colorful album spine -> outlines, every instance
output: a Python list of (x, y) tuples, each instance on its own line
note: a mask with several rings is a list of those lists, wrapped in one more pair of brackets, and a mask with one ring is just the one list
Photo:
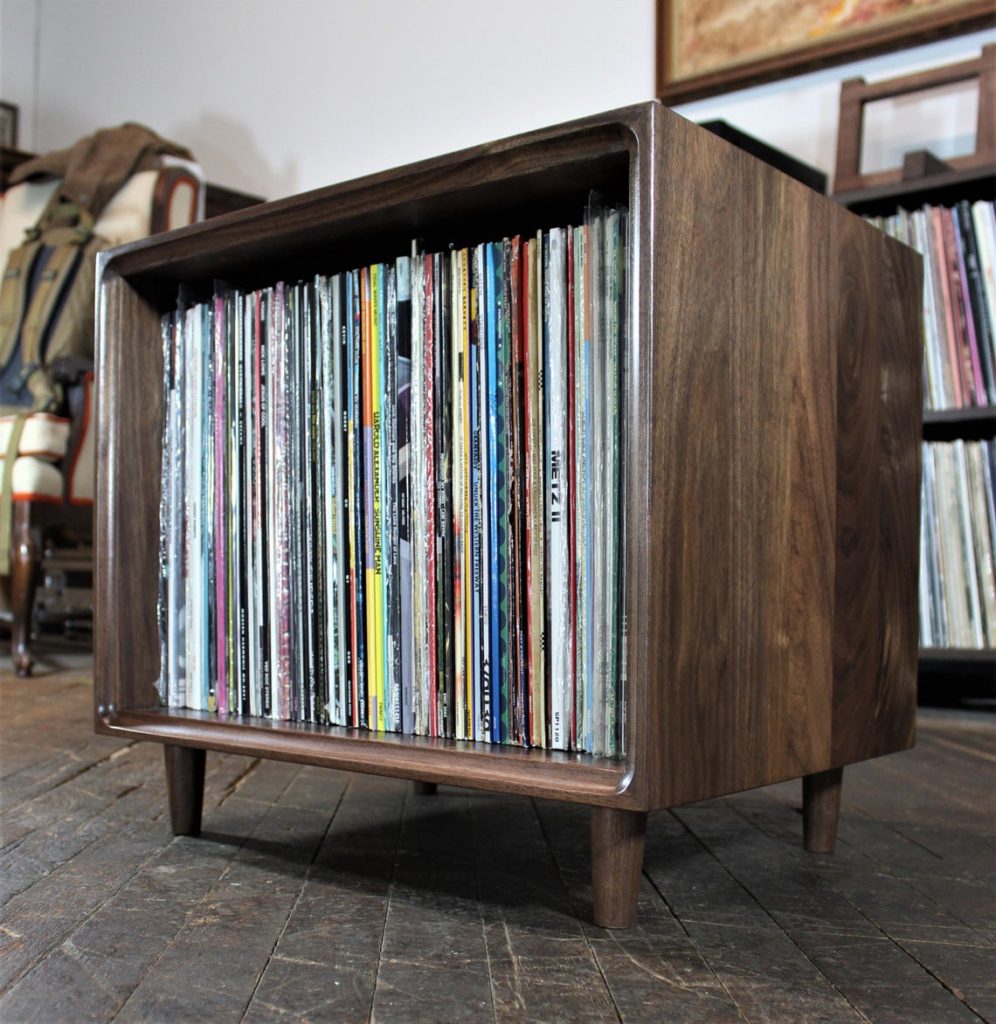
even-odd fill
[(990, 403), (990, 391), (992, 373), (987, 351), (988, 341), (985, 332), (985, 324), (978, 308), (977, 289), (979, 273), (976, 253), (970, 225), (963, 225), (960, 205), (949, 211), (957, 254), (962, 301), (964, 309), (974, 375), (977, 403), (984, 406)]
[(294, 485), (305, 480), (305, 456), (308, 433), (306, 422), (306, 401), (303, 393), (304, 377), (304, 298), (302, 286), (298, 283), (291, 288), (288, 295), (290, 315), (289, 376), (290, 388), (288, 438), (291, 453), (288, 498), (290, 506), (289, 529), (291, 584), (291, 657), (293, 689), (293, 711), (296, 721), (310, 721), (308, 702), (311, 682), (306, 661), (309, 653), (306, 635), (305, 528), (300, 489)]
[(452, 624), (454, 671), (454, 687), (452, 696), (454, 716), (454, 738), (466, 740), (466, 634), (464, 626), (465, 564), (463, 556), (465, 524), (464, 519), (464, 407), (464, 380), (463, 365), (464, 349), (462, 277), (458, 250), (450, 250), (449, 257), (451, 291), (449, 313), (451, 328), (450, 346), (451, 386), (451, 437), (452, 469), (453, 617)]
[(500, 347), (499, 334), (503, 280), (502, 273), (502, 252), (500, 243), (490, 243), (486, 249), (487, 328), (486, 327), (488, 394), (488, 472), (489, 480), (488, 513), (489, 522), (490, 644), (491, 685), (490, 694), (491, 742), (501, 743), (501, 716), (500, 697), (503, 685), (501, 652), (500, 579), (499, 547), (500, 543), (499, 520), (500, 498), (500, 433), (499, 428), (501, 389)]
[(305, 340), (310, 352), (310, 370), (305, 382), (305, 392), (308, 396), (308, 420), (310, 428), (309, 488), (302, 499), (308, 528), (307, 552), (310, 563), (305, 585), (315, 588), (308, 598), (310, 639), (313, 646), (310, 651), (310, 674), (314, 681), (313, 722), (329, 725), (335, 716), (336, 693), (332, 682), (336, 658), (336, 613), (336, 582), (326, 561), (326, 555), (336, 544), (333, 480), (330, 469), (334, 466), (334, 439), (330, 426), (334, 415), (334, 397), (327, 389), (331, 365), (332, 327), (326, 278), (316, 277), (306, 286), (310, 299), (310, 329)]
[(470, 285), (470, 252), (465, 248), (458, 252), (458, 266), (460, 282), (460, 323), (461, 461), (461, 508), (462, 542), (460, 553), (462, 564), (462, 611), (458, 627), (463, 636), (463, 705), (461, 719), (461, 727), (465, 739), (474, 740), (473, 715), (473, 696), (475, 680), (473, 672), (473, 602), (472, 551), (473, 535), (471, 489), (471, 441), (472, 429), (470, 391), (471, 387), (470, 310), (472, 299)]
[(930, 209), (933, 241), (934, 271), (939, 284), (944, 316), (942, 322), (944, 326), (952, 375), (953, 395), (956, 407), (965, 407), (972, 404), (968, 384), (965, 377), (953, 306), (953, 296), (950, 287), (944, 244), (941, 210), (937, 206)]
[(295, 346), (297, 358), (298, 446), (298, 467), (296, 477), (303, 485), (292, 497), (297, 535), (297, 552), (298, 564), (295, 607), (298, 619), (298, 665), (304, 685), (302, 691), (302, 721), (314, 722), (317, 691), (315, 618), (315, 568), (312, 549), (313, 529), (310, 498), (314, 493), (314, 432), (312, 412), (313, 362), (310, 298), (310, 290), (306, 284), (299, 283), (296, 289), (298, 296), (298, 333)]
[(195, 710), (202, 710), (201, 688), (202, 668), (200, 664), (201, 616), (203, 586), (201, 577), (202, 567), (201, 554), (202, 534), (199, 478), (201, 470), (203, 441), (200, 432), (200, 412), (201, 392), (199, 388), (200, 343), (203, 309), (195, 306), (190, 312), (189, 321), (190, 327), (188, 357), (194, 371), (189, 376), (186, 431), (188, 446), (186, 495), (188, 530), (188, 567), (186, 603), (188, 624), (186, 669), (188, 706)]
[(543, 454), (544, 446), (543, 411), (544, 405), (542, 331), (542, 232), (525, 244), (526, 306), (527, 331), (524, 343), (526, 350), (525, 441), (525, 471), (527, 518), (526, 546), (528, 694), (530, 711), (531, 745), (538, 747), (547, 747), (545, 644), (545, 600), (543, 488)]
[(984, 287), (981, 255), (981, 240), (977, 237), (973, 223), (971, 207), (967, 200), (962, 200), (955, 209), (954, 214), (963, 253), (966, 277), (966, 284), (985, 384), (984, 389), (984, 399), (986, 404), (996, 405), (996, 358), (994, 354), (993, 319), (987, 301)]
[(526, 727), (526, 700), (523, 617), (522, 612), (521, 558), (520, 511), (522, 505), (521, 413), (521, 349), (522, 320), (521, 237), (515, 236), (508, 244), (509, 259), (508, 268), (509, 319), (510, 329), (506, 384), (508, 486), (507, 524), (508, 552), (509, 651), (510, 687), (510, 741), (522, 745), (529, 745)]
[(364, 479), (365, 598), (367, 682), (368, 686), (368, 725), (371, 730), (381, 729), (382, 711), (380, 700), (378, 670), (377, 613), (379, 580), (376, 568), (375, 549), (379, 550), (379, 533), (375, 528), (376, 518), (374, 498), (376, 480), (374, 448), (375, 427), (374, 412), (374, 392), (376, 388), (374, 345), (372, 339), (371, 292), (371, 268), (365, 267), (360, 270), (361, 283), (362, 325), (361, 345), (363, 372), (362, 394), (363, 408), (364, 457), (363, 475)]
[(353, 726), (369, 728), (369, 708), (366, 631), (367, 613), (365, 596), (367, 548), (365, 526), (366, 488), (366, 426), (363, 389), (364, 369), (362, 340), (363, 324), (363, 307), (361, 295), (361, 275), (358, 270), (347, 273), (347, 286), (350, 306), (348, 339), (350, 371), (350, 436), (348, 445), (350, 481), (349, 487), (352, 512), (350, 521), (352, 530), (350, 549), (351, 559), (352, 605), (351, 637), (353, 646), (353, 665), (352, 680), (354, 717)]
[(326, 599), (326, 632), (331, 654), (327, 665), (328, 691), (332, 699), (329, 718), (334, 724), (349, 725), (351, 720), (351, 690), (349, 678), (349, 530), (349, 506), (346, 488), (346, 445), (348, 437), (347, 335), (346, 328), (347, 303), (343, 274), (323, 280), (323, 291), (331, 305), (331, 320), (328, 324), (326, 342), (323, 346), (323, 397), (321, 411), (324, 418), (325, 454), (324, 470), (325, 480), (321, 499), (324, 503), (325, 538), (335, 538), (335, 543), (324, 545), (325, 580), (332, 585), (332, 600)]
[(479, 372), (481, 320), (479, 314), (481, 287), (480, 246), (470, 252), (468, 261), (469, 315), (467, 365), (467, 398), (470, 413), (469, 422), (470, 445), (469, 502), (470, 581), (468, 645), (471, 680), (469, 739), (482, 740), (481, 593), (481, 446)]
[(422, 367), (424, 404), (421, 421), (424, 426), (424, 480), (423, 497), (424, 503), (426, 568), (425, 575), (427, 632), (428, 718), (429, 735), (436, 737), (440, 735), (438, 712), (438, 669), (437, 618), (438, 609), (436, 556), (437, 548), (437, 534), (436, 513), (437, 507), (435, 462), (436, 456), (434, 395), (436, 347), (435, 338), (435, 261), (433, 255), (425, 254), (423, 258), (423, 363)]
[(182, 441), (176, 428), (178, 399), (176, 383), (176, 315), (165, 314), (161, 321), (164, 401), (165, 405), (162, 441), (160, 528), (160, 603), (158, 611), (158, 622), (160, 634), (160, 676), (158, 690), (161, 703), (168, 707), (177, 707), (179, 637), (182, 629), (176, 598), (180, 560), (177, 528), (176, 487), (175, 481), (180, 463)]
[(427, 625), (424, 588), (425, 581), (424, 484), (424, 414), (423, 381), (424, 344), (422, 311), (424, 286), (422, 261), (419, 256), (417, 241), (413, 240), (410, 258), (411, 280), (411, 359), (409, 461), (408, 466), (411, 544), (411, 598), (413, 641), (412, 648), (412, 688), (414, 734), (427, 735), (425, 680), (427, 676)]
[(590, 579), (593, 587), (591, 623), (593, 632), (590, 693), (592, 744), (588, 750), (595, 755), (604, 755), (606, 660), (607, 641), (605, 616), (606, 596), (604, 523), (606, 433), (605, 428), (605, 394), (606, 339), (604, 258), (605, 252), (605, 224), (600, 208), (592, 205), (589, 210), (591, 244), (588, 251), (591, 285), (588, 296), (592, 309), (590, 382), (591, 438), (590, 472), (591, 514), (589, 526), (592, 566)]
[(620, 399), (619, 390), (621, 335), (623, 324), (624, 283), (623, 278), (625, 230), (623, 216), (619, 210), (613, 209), (606, 215), (606, 256), (607, 324), (605, 387), (606, 425), (606, 484), (603, 517), (605, 524), (606, 638), (606, 676), (604, 753), (612, 757), (618, 749), (619, 610), (621, 573), (618, 558), (621, 524), (624, 510), (620, 501)]
[(567, 374), (566, 285), (566, 249), (563, 229), (554, 228), (549, 233), (547, 270), (544, 295), (546, 304), (547, 340), (544, 378), (548, 413), (545, 451), (546, 465), (546, 503), (550, 670), (550, 746), (555, 749), (568, 749), (570, 714), (568, 698), (569, 665), (573, 654), (569, 594), (569, 560), (567, 506), (571, 499), (566, 472), (567, 450)]
[(269, 636), (269, 535), (267, 519), (267, 507), (269, 494), (267, 449), (270, 440), (268, 431), (267, 338), (269, 317), (268, 290), (264, 289), (254, 293), (255, 313), (254, 373), (255, 377), (254, 402), (254, 424), (256, 432), (256, 495), (255, 507), (257, 519), (257, 600), (258, 604), (257, 627), (261, 686), (260, 715), (271, 718), (273, 711), (272, 688), (272, 675)]
[[(270, 666), (271, 718), (280, 719), (283, 708), (280, 691), (280, 658), (278, 604), (279, 584), (276, 519), (279, 501), (269, 500), (265, 509), (265, 525), (267, 537), (267, 603), (266, 622)], [(276, 287), (269, 287), (266, 293), (268, 315), (266, 321), (266, 374), (267, 380), (265, 418), (265, 428), (267, 439), (265, 454), (266, 465), (265, 470), (269, 493), (276, 496), (278, 479), (276, 468), (276, 412), (279, 400), (277, 363), (279, 319)]]
[(376, 675), (377, 714), (375, 727), (380, 731), (388, 731), (390, 722), (390, 679), (388, 668), (386, 580), (386, 566), (385, 519), (387, 512), (384, 431), (385, 346), (384, 267), (379, 263), (370, 267), (371, 323), (371, 377), (372, 381), (373, 515), (372, 520), (373, 538), (375, 627), (374, 632), (375, 647), (372, 665)]
[(455, 722), (454, 679), (455, 675), (453, 623), (454, 619), (454, 550), (452, 528), (453, 493), (452, 486), (452, 390), (450, 352), (452, 324), (450, 313), (451, 274), (449, 260), (440, 254), (437, 264), (436, 284), (438, 295), (436, 306), (437, 384), (436, 396), (437, 486), (439, 499), (437, 511), (437, 571), (439, 578), (437, 601), (439, 659), (437, 667), (439, 678), (440, 723), (445, 737), (454, 737)]
[(315, 541), (316, 561), (320, 567), (318, 619), (317, 625), (322, 649), (319, 679), (322, 700), (319, 705), (319, 722), (346, 725), (344, 695), (341, 673), (344, 646), (342, 633), (345, 607), (342, 572), (340, 560), (347, 547), (342, 510), (343, 491), (340, 481), (342, 404), (341, 391), (340, 339), (343, 311), (337, 278), (316, 278), (315, 290), (320, 316), (320, 335), (316, 353), (319, 369), (315, 411), (318, 441), (316, 455), (316, 520)]
[(290, 366), (289, 377), (291, 391), (288, 435), (291, 452), (290, 489), (287, 494), (290, 505), (289, 525), (291, 577), (292, 669), (294, 683), (294, 714), (297, 721), (310, 721), (308, 702), (311, 682), (306, 661), (308, 654), (308, 643), (306, 639), (305, 530), (300, 491), (293, 485), (305, 479), (305, 446), (308, 441), (308, 432), (306, 424), (306, 401), (303, 393), (304, 375), (303, 361), (305, 348), (303, 331), (304, 309), (303, 288), (297, 283), (289, 293), (291, 316)]
[(399, 257), (395, 269), (397, 312), (396, 342), (397, 376), (396, 426), (397, 508), (399, 558), (398, 598), (399, 604), (399, 628), (396, 634), (399, 645), (401, 697), (400, 729), (406, 734), (414, 734), (413, 653), (414, 648), (412, 568), (411, 493), (412, 466), (411, 429), (411, 412), (412, 326), (411, 263), (408, 257)]
[[(274, 540), (276, 576), (275, 617), (277, 666), (276, 679), (278, 698), (275, 709), (277, 718), (288, 721), (292, 715), (290, 578), (288, 508), (285, 501), (274, 501), (276, 511)], [(273, 447), (275, 454), (274, 494), (286, 495), (290, 489), (288, 430), (288, 341), (289, 325), (286, 306), (287, 292), (284, 283), (278, 283), (275, 290), (274, 303), (275, 337), (273, 395), (274, 417)]]
[(200, 514), (202, 518), (201, 539), (202, 564), (199, 569), (203, 587), (201, 620), (201, 663), (204, 667), (202, 701), (205, 709), (214, 713), (218, 707), (218, 688), (214, 671), (215, 661), (215, 569), (214, 502), (215, 494), (213, 452), (215, 403), (214, 386), (213, 309), (209, 303), (203, 310), (203, 328), (200, 364), (196, 378), (200, 383), (201, 423), (200, 446), (201, 475), (200, 480)]
[(501, 727), (499, 742), (508, 743), (512, 741), (512, 715), (511, 692), (512, 685), (510, 601), (509, 516), (509, 469), (508, 454), (511, 342), (510, 240), (506, 239), (500, 244), (500, 280), (498, 320), (498, 511), (499, 631), (499, 656), (501, 660), (501, 686), (498, 692)]
[(491, 607), (490, 512), (490, 473), (489, 384), (488, 369), (490, 354), (488, 338), (493, 282), (488, 280), (487, 265), (487, 245), (481, 244), (476, 247), (475, 258), (478, 269), (478, 397), (477, 419), (479, 432), (479, 513), (478, 556), (480, 567), (479, 595), (480, 703), (478, 736), (481, 740), (490, 741), (492, 730)]
[(241, 294), (239, 314), (242, 322), (243, 382), (242, 394), (244, 445), (242, 454), (243, 468), (243, 550), (244, 554), (243, 595), (246, 634), (245, 655), (251, 714), (258, 717), (261, 711), (260, 668), (259, 662), (256, 593), (256, 564), (255, 452), (256, 438), (254, 417), (255, 355), (254, 345), (255, 333), (254, 300), (253, 294)]
[(399, 525), (397, 499), (397, 301), (396, 266), (392, 264), (381, 266), (382, 372), (382, 433), (381, 458), (383, 476), (382, 499), (383, 510), (382, 537), (384, 589), (385, 717), (387, 731), (400, 731), (402, 715), (400, 636), (401, 622)]
[(225, 659), (225, 614), (224, 589), (218, 584), (225, 579), (225, 484), (228, 468), (225, 456), (224, 427), (225, 368), (227, 363), (224, 341), (225, 337), (223, 310), (223, 299), (216, 295), (213, 300), (214, 312), (210, 341), (214, 354), (212, 365), (213, 374), (212, 401), (204, 437), (206, 445), (208, 430), (211, 435), (212, 460), (209, 465), (212, 490), (211, 512), (213, 516), (211, 532), (214, 550), (212, 555), (207, 592), (211, 595), (214, 617), (212, 632), (215, 638), (214, 649), (215, 658), (210, 673), (214, 679), (215, 690), (223, 713), (237, 712), (238, 708), (229, 702), (227, 663)]
[(959, 235), (954, 220), (954, 211), (942, 207), (941, 214), (942, 226), (948, 266), (950, 292), (955, 308), (955, 316), (959, 338), (961, 342), (966, 377), (970, 383), (971, 402), (975, 405), (986, 405), (986, 398), (976, 341), (975, 330), (967, 289), (967, 284)]
[(575, 230), (575, 275), (577, 326), (575, 432), (576, 454), (576, 578), (577, 608), (575, 657), (577, 682), (577, 745), (580, 750), (590, 750), (590, 710), (589, 706), (590, 678), (589, 674), (591, 639), (589, 628), (591, 602), (590, 597), (589, 483), (588, 472), (590, 464), (589, 407), (590, 330), (588, 293), (590, 287), (587, 256), (588, 229), (586, 225)]

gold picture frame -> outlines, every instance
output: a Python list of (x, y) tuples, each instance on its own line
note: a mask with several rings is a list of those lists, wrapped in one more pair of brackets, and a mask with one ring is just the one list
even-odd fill
[(657, 0), (657, 92), (664, 101), (672, 105), (819, 69), (824, 67), (983, 28), (996, 24), (996, 5), (990, 0)]

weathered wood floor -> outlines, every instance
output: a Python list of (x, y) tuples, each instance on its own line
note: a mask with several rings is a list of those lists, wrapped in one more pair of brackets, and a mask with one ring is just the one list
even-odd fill
[(603, 1022), (969, 1022), (996, 1018), (996, 935), (993, 717), (984, 714), (924, 713), (917, 750), (847, 771), (839, 851), (819, 858), (801, 851), (798, 783), (652, 815), (637, 929), (614, 933), (591, 927), (587, 811), (577, 807), (442, 789), (437, 797), (416, 796), (401, 782), (209, 754), (203, 838), (173, 839), (166, 820), (161, 749), (96, 738), (90, 730), (90, 688), (85, 667), (25, 682), (0, 676), (1, 882), (5, 907), (0, 934), (0, 1022), (154, 1021)]

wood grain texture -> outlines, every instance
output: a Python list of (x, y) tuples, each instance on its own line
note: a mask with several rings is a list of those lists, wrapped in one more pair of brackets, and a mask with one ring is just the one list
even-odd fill
[(631, 928), (636, 921), (637, 901), (642, 873), (647, 825), (647, 813), (598, 807), (592, 810), (591, 828), (592, 889), (593, 893), (593, 921), (596, 926), (608, 928)]
[(842, 788), (843, 768), (839, 767), (803, 777), (803, 812), (804, 846), (807, 851), (813, 853), (832, 853), (836, 844)]
[(227, 716), (222, 718), (200, 711), (153, 709), (141, 711), (106, 712), (100, 719), (101, 730), (109, 735), (208, 749), (436, 783), (458, 780), (462, 786), (516, 793), (528, 793), (596, 805), (630, 806), (632, 802), (625, 765), (619, 761), (553, 751), (398, 734), (372, 733), (349, 728)]
[(837, 339), (836, 573), (834, 631), (834, 690), (831, 763), (839, 765), (908, 747), (913, 742), (918, 628), (916, 620), (919, 540), (920, 443), (922, 424), (922, 270), (919, 256), (857, 218), (839, 212), (832, 222), (836, 268), (833, 318)]
[(41, 552), (36, 533), (33, 529), (31, 515), (32, 503), (24, 501), (14, 501), (10, 540), (10, 562), (9, 595), (11, 618), (11, 655), (14, 668), (18, 676), (30, 677), (35, 660), (31, 647), (34, 601), (40, 574)]
[(661, 110), (657, 134), (655, 307), (651, 450), (647, 466), (655, 507), (651, 520), (648, 646), (657, 671), (647, 681), (657, 737), (647, 754), (654, 805), (672, 805), (817, 770), (828, 762), (833, 606), (835, 355), (828, 297), (834, 286), (826, 237), (828, 203), (799, 184)]
[(196, 836), (200, 834), (203, 803), (206, 756), (204, 750), (167, 744), (163, 746), (171, 828), (175, 836)]
[(146, 707), (158, 702), (153, 683), (159, 673), (158, 627), (157, 622), (160, 475), (162, 450), (162, 348), (159, 311), (120, 277), (106, 269), (107, 255), (99, 255), (98, 323), (96, 399), (98, 428), (95, 530), (94, 616), (95, 708)]

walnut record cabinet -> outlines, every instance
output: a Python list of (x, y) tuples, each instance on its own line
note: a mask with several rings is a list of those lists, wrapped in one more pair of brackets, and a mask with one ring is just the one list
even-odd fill
[[(173, 831), (191, 835), (199, 830), (206, 749), (590, 804), (595, 918), (600, 925), (623, 927), (634, 922), (647, 812), (792, 778), (803, 778), (807, 848), (828, 851), (834, 843), (843, 765), (911, 747), (914, 739), (919, 461), (922, 404), (919, 258), (847, 211), (653, 102), (482, 146), (250, 209), (102, 254), (98, 303), (99, 458), (95, 727), (101, 733), (164, 743)], [(614, 759), (168, 709), (158, 701), (158, 528), (163, 404), (160, 317), (174, 305), (179, 283), (209, 284), (215, 277), (250, 287), (406, 251), (413, 236), (444, 244), (526, 231), (575, 216), (591, 188), (629, 203), (632, 288), (625, 402), (627, 755)]]

